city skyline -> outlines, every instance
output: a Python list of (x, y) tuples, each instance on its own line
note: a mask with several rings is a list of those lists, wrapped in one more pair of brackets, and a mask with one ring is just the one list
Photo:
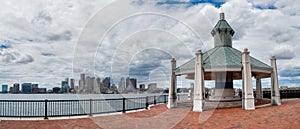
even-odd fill
[[(170, 59), (175, 56), (179, 65), (193, 57), (197, 49), (203, 48), (203, 52), (213, 47), (213, 39), (210, 32), (217, 20), (220, 11), (225, 11), (227, 20), (237, 32), (233, 39), (233, 46), (238, 49), (242, 50), (247, 47), (252, 52), (249, 54), (269, 65), (271, 54), (277, 57), (280, 86), (299, 86), (300, 82), (300, 61), (299, 44), (300, 25), (298, 22), (300, 18), (299, 4), (294, 1), (260, 1), (252, 0), (248, 1), (244, 0), (212, 1), (203, 2), (158, 0), (156, 1), (143, 1), (133, 0), (131, 5), (121, 5), (124, 6), (134, 6), (151, 8), (153, 12), (166, 13), (170, 12), (177, 14), (184, 12), (184, 20), (200, 26), (194, 30), (200, 35), (201, 43), (179, 22), (166, 17), (145, 15), (140, 17), (135, 17), (119, 24), (104, 37), (102, 47), (100, 47), (94, 62), (89, 62), (90, 66), (76, 67), (77, 64), (74, 65), (74, 57), (75, 49), (82, 33), (89, 20), (104, 8), (114, 3), (111, 1), (102, 1), (83, 2), (52, 1), (10, 1), (2, 2), (3, 7), (1, 12), (0, 31), (2, 34), (0, 38), (0, 65), (3, 67), (0, 74), (1, 78), (0, 83), (11, 86), (16, 82), (27, 82), (38, 83), (40, 87), (51, 88), (51, 87), (60, 86), (61, 80), (67, 77), (76, 79), (75, 84), (79, 78), (78, 73), (85, 73), (88, 75), (95, 75), (101, 78), (111, 75), (113, 78), (117, 78), (129, 76), (148, 83), (152, 82), (156, 82), (168, 88)], [(137, 46), (146, 44), (152, 44), (152, 46), (167, 46), (170, 50), (179, 52), (173, 55), (162, 49), (153, 49), (153, 47), (141, 50)], [(164, 30), (176, 35), (179, 39), (164, 39), (163, 36), (168, 37), (169, 35), (156, 31), (159, 29)], [(183, 78), (179, 78), (178, 87), (189, 87), (190, 82)], [(145, 29), (152, 30), (136, 34), (127, 39), (128, 35)], [(263, 80), (263, 86), (269, 86), (269, 80)], [(236, 82), (236, 87), (241, 87), (240, 82)], [(100, 25), (94, 28), (101, 29)], [(92, 51), (90, 55), (96, 55)], [(98, 30), (93, 30), (96, 34)], [(86, 45), (89, 46), (89, 40)]]

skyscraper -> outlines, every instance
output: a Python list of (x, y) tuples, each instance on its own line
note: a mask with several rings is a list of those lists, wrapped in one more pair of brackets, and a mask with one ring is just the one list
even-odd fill
[(103, 81), (103, 84), (105, 88), (110, 89), (111, 84), (110, 83), (110, 77), (106, 77)]
[(75, 87), (75, 81), (72, 77), (70, 80), (70, 85), (73, 90)]
[(125, 90), (126, 86), (126, 82), (124, 77), (122, 77), (119, 82), (118, 89), (119, 92), (123, 92)]
[(20, 91), (20, 84), (18, 83), (14, 83), (12, 89), (12, 93), (19, 93)]
[(32, 91), (32, 87), (31, 83), (23, 83), (22, 86), (22, 93), (31, 93)]
[(4, 84), (2, 86), (2, 93), (8, 93), (8, 85)]
[(80, 74), (79, 87), (79, 89), (84, 89), (85, 85), (85, 74)]

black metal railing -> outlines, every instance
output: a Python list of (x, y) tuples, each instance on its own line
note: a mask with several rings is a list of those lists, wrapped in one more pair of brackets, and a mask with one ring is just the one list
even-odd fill
[[(168, 99), (168, 95), (158, 95), (156, 96), (151, 96), (131, 98), (102, 99), (96, 99), (74, 100), (16, 100), (0, 100), (0, 117), (16, 117), (20, 118), (33, 117), (43, 117), (44, 119), (48, 119), (48, 117), (76, 116), (87, 115), (91, 116), (97, 114), (109, 113), (118, 112), (124, 112), (132, 110), (144, 109), (148, 109), (149, 105), (161, 103), (167, 103)], [(177, 98), (187, 98), (187, 94), (178, 94), (180, 97)]]
[[(296, 98), (300, 98), (300, 90), (280, 90), (280, 97), (281, 99)], [(269, 98), (270, 100), (271, 96), (271, 91), (263, 91), (263, 98)], [(239, 92), (239, 96), (242, 97), (242, 92)], [(256, 91), (254, 91), (254, 97), (256, 97)]]

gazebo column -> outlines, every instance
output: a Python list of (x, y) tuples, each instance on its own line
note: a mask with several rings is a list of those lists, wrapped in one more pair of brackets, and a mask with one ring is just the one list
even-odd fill
[(261, 82), (261, 78), (256, 78), (256, 98), (262, 98), (262, 89)]
[(242, 72), (243, 80), (243, 109), (248, 110), (254, 110), (255, 108), (255, 102), (253, 94), (252, 79), (251, 69), (250, 62), (250, 57), (249, 53), (250, 53), (247, 48), (246, 48), (242, 54), (242, 62), (243, 68)]
[(193, 107), (193, 111), (200, 112), (204, 111), (204, 98), (203, 100), (204, 94), (203, 96), (204, 88), (204, 74), (202, 60), (202, 54), (201, 50), (198, 50), (196, 53), (195, 68), (195, 72), (194, 81), (195, 81), (194, 88), (194, 92)]
[(271, 66), (273, 70), (272, 69), (271, 78), (271, 100), (273, 105), (281, 105), (280, 96), (279, 87), (278, 80), (278, 76), (277, 69), (276, 60), (275, 56), (272, 56), (271, 61)]
[(176, 68), (176, 62), (175, 58), (172, 58), (171, 63), (170, 78), (170, 83), (169, 92), (168, 103), (167, 107), (170, 108), (176, 107), (177, 105), (177, 93), (176, 78), (175, 71), (174, 71)]

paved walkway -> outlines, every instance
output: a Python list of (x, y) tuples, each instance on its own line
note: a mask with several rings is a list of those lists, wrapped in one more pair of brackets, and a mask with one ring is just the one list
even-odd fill
[(292, 100), (283, 100), (281, 106), (273, 106), (261, 108), (251, 111), (246, 111), (239, 108), (218, 109), (206, 111), (202, 113), (196, 112), (190, 112), (192, 107), (181, 107), (168, 110), (165, 104), (158, 105), (151, 108), (151, 110), (116, 115), (104, 116), (89, 118), (68, 119), (58, 120), (0, 120), (0, 129), (45, 129), (65, 129), (63, 128), (72, 129), (85, 129), (112, 128), (116, 129), (120, 128), (124, 129), (128, 128), (133, 129), (147, 128), (152, 129), (166, 129), (171, 128), (178, 129), (211, 128), (294, 128), (296, 129), (300, 127), (300, 99), (294, 99)]

